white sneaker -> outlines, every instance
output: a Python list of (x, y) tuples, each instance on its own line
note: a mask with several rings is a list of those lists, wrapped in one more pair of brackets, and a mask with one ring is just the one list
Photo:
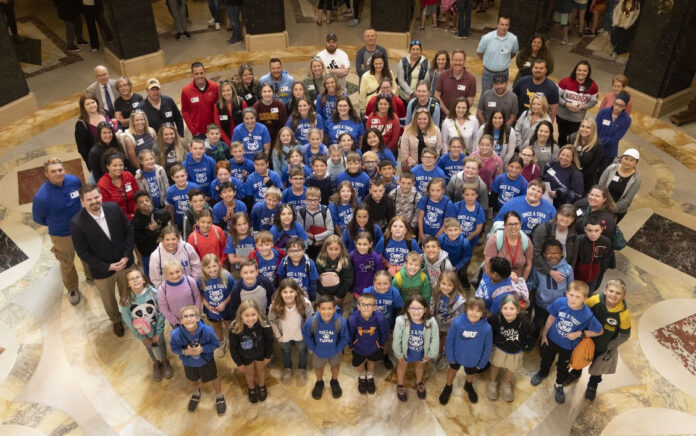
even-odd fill
[(216, 22), (215, 25), (215, 30), (220, 30), (221, 28), (221, 24), (218, 22)]
[(610, 56), (610, 57), (612, 60), (616, 60), (618, 56), (617, 52), (613, 51), (612, 52)]
[(215, 23), (215, 19), (214, 18), (210, 18), (212, 19), (208, 20), (207, 24), (209, 25), (213, 25)]

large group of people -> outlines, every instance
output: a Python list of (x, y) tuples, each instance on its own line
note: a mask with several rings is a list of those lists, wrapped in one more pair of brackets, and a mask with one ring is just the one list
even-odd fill
[[(95, 68), (96, 80), (79, 100), (80, 115), (75, 128), (76, 144), (93, 180), (86, 184), (66, 172), (60, 159), (49, 159), (44, 166), (47, 180), (34, 198), (34, 221), (47, 226), (71, 304), (81, 302), (74, 255), (83, 260), (85, 275), (96, 286), (117, 337), (129, 331), (143, 343), (152, 361), (154, 381), (173, 376), (164, 335), (165, 323), (172, 328), (168, 347), (180, 357), (193, 394), (187, 407), (193, 412), (201, 398), (200, 383), (212, 382), (218, 414), (226, 409), (215, 361), (229, 353), (246, 380), (250, 402), (264, 401), (268, 394), (264, 372), (278, 341), (283, 357), (282, 383), (306, 384), (309, 350), (316, 378), (311, 396), (322, 398), (324, 365), (330, 364), (332, 397), (342, 396), (338, 376), (346, 345), (359, 374), (356, 387), (361, 394), (375, 393), (374, 365), (396, 366), (398, 399), (406, 402), (405, 371), (414, 363), (417, 398), (425, 398), (424, 369), (429, 362), (448, 373), (439, 402), (448, 403), (457, 371), (464, 365), (466, 394), (472, 403), (479, 399), (471, 381), (487, 370), (487, 398), (514, 401), (512, 380), (524, 353), (540, 342), (542, 362), (531, 383), (540, 384), (558, 355), (555, 400), (565, 401), (563, 388), (579, 378), (581, 366), (568, 370), (573, 348), (594, 339), (594, 358), (585, 397), (593, 400), (602, 375), (616, 370), (616, 348), (631, 334), (624, 282), (602, 279), (625, 242), (618, 227), (640, 185), (639, 150), (617, 147), (630, 124), (630, 97), (624, 89), (628, 79), (619, 75), (601, 103), (588, 61), (581, 61), (557, 84), (548, 78), (550, 59), (534, 37), (512, 91), (507, 88), (509, 65), (519, 50), (507, 17), (499, 17), (497, 29), (483, 37), (477, 53), (484, 60), (483, 87), (478, 93), (476, 77), (465, 68), (465, 51), (439, 51), (429, 63), (418, 40), (392, 73), (385, 50), (376, 44), (374, 29), (365, 31), (366, 46), (356, 54), (355, 68), (362, 71), (358, 107), (345, 94), (345, 77), (352, 65), (332, 33), (327, 36), (325, 49), (310, 60), (307, 78), (293, 79), (277, 57), (269, 60), (269, 72), (258, 80), (251, 65), (241, 65), (232, 79), (213, 83), (200, 61), (191, 65), (192, 81), (182, 88), (180, 110), (155, 77), (147, 81), (146, 97), (134, 93), (129, 78), (110, 79), (106, 67)], [(483, 255), (482, 265), (470, 265), (475, 250)], [(298, 350), (297, 372), (293, 372), (292, 345)], [(588, 109), (600, 104), (597, 117), (588, 116)]]

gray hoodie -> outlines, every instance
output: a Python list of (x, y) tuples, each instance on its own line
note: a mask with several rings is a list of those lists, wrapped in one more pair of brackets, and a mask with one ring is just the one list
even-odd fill
[(423, 266), (426, 273), (430, 281), (432, 288), (436, 285), (439, 278), (442, 272), (446, 270), (453, 271), (455, 270), (451, 263), (447, 252), (443, 250), (440, 250), (439, 257), (435, 262), (431, 263), (428, 259), (425, 253), (422, 254), (423, 262)]
[[(465, 182), (463, 179), (463, 171), (460, 171), (452, 177), (447, 186), (446, 193), (449, 198), (455, 203), (462, 200), (462, 190)], [(486, 210), (488, 209), (488, 188), (487, 186), (480, 176), (477, 176), (477, 180), (471, 183), (478, 184), (478, 196), (477, 200), (481, 206)]]

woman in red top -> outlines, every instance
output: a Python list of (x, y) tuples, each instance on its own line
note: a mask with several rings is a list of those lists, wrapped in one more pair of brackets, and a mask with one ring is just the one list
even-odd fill
[(237, 95), (231, 82), (227, 81), (223, 81), (220, 85), (219, 94), (219, 98), (214, 108), (214, 122), (220, 127), (221, 137), (224, 142), (229, 145), (231, 141), (232, 133), (236, 125), (242, 123), (242, 110), (246, 108), (247, 104), (242, 98)]
[(134, 176), (128, 171), (124, 170), (124, 166), (125, 156), (118, 154), (112, 154), (106, 157), (105, 162), (107, 173), (100, 178), (98, 183), (102, 196), (104, 202), (114, 202), (121, 208), (130, 220), (133, 216), (136, 208), (136, 203), (134, 199), (134, 194), (138, 189), (138, 185)]
[(385, 144), (391, 151), (396, 151), (398, 147), (398, 142), (401, 132), (400, 122), (398, 117), (394, 112), (390, 98), (384, 95), (378, 95), (376, 102), (376, 110), (367, 118), (366, 125), (366, 131), (372, 128), (377, 129), (382, 135)]

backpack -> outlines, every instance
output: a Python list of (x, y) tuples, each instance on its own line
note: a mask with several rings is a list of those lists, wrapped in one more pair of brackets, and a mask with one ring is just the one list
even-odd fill
[[(198, 247), (197, 233), (199, 232), (194, 229), (193, 233), (192, 231), (194, 246)], [(214, 232), (218, 243), (220, 242), (220, 236), (216, 230), (215, 229), (216, 225), (212, 227), (213, 230), (213, 234)]]
[[(320, 204), (319, 206), (320, 212), (325, 226), (327, 221), (328, 207), (324, 205)], [(307, 212), (306, 207), (302, 207), (298, 209), (298, 214), (299, 214), (302, 221), (302, 225), (304, 226), (306, 221)]]
[[(397, 287), (400, 289), (402, 285), (402, 278), (401, 271), (398, 271), (394, 278), (396, 281)], [(424, 282), (428, 279), (424, 271), (420, 271), (420, 278), (422, 282)]]
[(584, 337), (572, 351), (570, 359), (570, 367), (573, 369), (580, 370), (590, 365), (593, 359), (595, 351), (595, 346), (594, 341), (590, 338)]
[[(304, 256), (305, 264), (305, 273), (307, 277), (307, 278), (309, 282), (310, 272), (310, 261), (309, 257), (305, 254)], [(285, 269), (285, 270), (287, 274), (288, 260), (289, 256), (286, 256), (282, 258), (278, 264), (279, 267), (282, 264)]]
[[(495, 221), (486, 237), (486, 241), (495, 231), (496, 237), (496, 248), (498, 252), (501, 250), (504, 242), (504, 221)], [(520, 237), (522, 244), (522, 250), (524, 253), (527, 249), (529, 244), (529, 237), (520, 229)]]
[[(316, 315), (312, 317), (310, 324), (310, 330), (312, 335), (314, 336), (317, 330), (318, 326), (318, 316)], [(341, 319), (339, 318), (334, 318), (334, 327), (338, 336), (339, 332), (340, 333), (342, 326)]]

